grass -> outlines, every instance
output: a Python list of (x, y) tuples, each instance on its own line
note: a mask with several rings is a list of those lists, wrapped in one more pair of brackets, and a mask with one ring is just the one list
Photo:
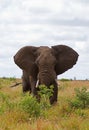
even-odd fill
[[(17, 87), (13, 88), (9, 87), (15, 83), (20, 81), (20, 79), (10, 78), (1, 78), (0, 81), (0, 130), (89, 130), (89, 108), (81, 109), (83, 108), (71, 108), (69, 105), (68, 100), (72, 100), (74, 98), (75, 94), (75, 89), (77, 88), (81, 89), (83, 87), (87, 87), (85, 88), (89, 89), (89, 81), (60, 81), (59, 91), (58, 98), (58, 102), (54, 105), (46, 109), (42, 109), (41, 112), (41, 114), (38, 114), (36, 117), (34, 112), (37, 109), (36, 114), (39, 113), (39, 106), (38, 104), (38, 108), (37, 105), (34, 99), (30, 99), (32, 98), (27, 96), (30, 94), (23, 95), (21, 85), (20, 85)], [(33, 104), (32, 105), (33, 108), (27, 106), (27, 105), (31, 105), (29, 101), (32, 101)], [(33, 114), (33, 116), (30, 116), (30, 114)], [(25, 107), (27, 111), (24, 110)], [(29, 108), (30, 108), (32, 109), (29, 110)], [(21, 106), (22, 103), (22, 108)]]

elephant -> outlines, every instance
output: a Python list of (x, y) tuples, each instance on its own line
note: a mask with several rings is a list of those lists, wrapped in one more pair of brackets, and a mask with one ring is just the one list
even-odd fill
[(23, 72), (22, 79), (22, 86), (23, 92), (27, 92), (28, 91), (33, 94), (33, 95), (37, 97), (39, 89), (39, 85), (43, 85), (43, 84), (47, 86), (48, 88), (51, 84), (52, 85), (54, 86), (53, 91), (53, 95), (48, 99), (50, 100), (50, 104), (57, 102), (58, 94), (57, 76), (63, 73), (69, 69), (73, 67), (73, 65), (75, 65), (78, 59), (78, 53), (70, 47), (65, 45), (56, 45), (54, 46), (49, 47), (47, 46), (42, 46), (38, 47), (32, 46), (25, 46), (23, 47), (15, 54), (14, 59), (15, 64), (21, 69), (22, 69), (22, 74)]

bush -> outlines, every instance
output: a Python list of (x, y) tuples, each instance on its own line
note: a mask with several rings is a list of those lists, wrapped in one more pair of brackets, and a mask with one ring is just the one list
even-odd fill
[(39, 88), (39, 90), (38, 94), (40, 97), (40, 101), (39, 103), (35, 97), (31, 95), (27, 95), (27, 94), (23, 97), (22, 98), (19, 104), (20, 108), (26, 112), (30, 114), (28, 115), (31, 117), (38, 117), (42, 115), (43, 116), (45, 116), (45, 112), (49, 107), (50, 109), (51, 104), (50, 106), (49, 99), (49, 97), (52, 96), (53, 88), (53, 86), (49, 86), (51, 87), (49, 88), (44, 85), (40, 85)]
[(65, 82), (66, 81), (70, 81), (70, 79), (63, 78), (59, 80)]
[(0, 93), (0, 114), (3, 114), (5, 111), (13, 109), (13, 108), (15, 105), (15, 103), (12, 103), (10, 100), (8, 95), (1, 92)]
[(29, 115), (31, 118), (33, 116), (38, 117), (40, 114), (40, 105), (37, 101), (36, 98), (31, 95), (25, 95), (22, 99), (19, 105), (20, 105), (20, 108), (26, 112), (30, 114)]
[(80, 108), (84, 109), (85, 108), (89, 108), (89, 92), (87, 92), (87, 90), (84, 86), (82, 89), (76, 88), (78, 89), (75, 89), (76, 94), (73, 100), (69, 101), (71, 106), (72, 107), (76, 108)]
[(46, 109), (50, 107), (51, 106), (49, 100), (49, 99), (53, 94), (53, 85), (51, 85), (48, 89), (48, 87), (44, 85), (40, 85), (39, 88), (39, 92), (38, 93), (41, 99), (40, 101), (40, 105), (42, 109)]

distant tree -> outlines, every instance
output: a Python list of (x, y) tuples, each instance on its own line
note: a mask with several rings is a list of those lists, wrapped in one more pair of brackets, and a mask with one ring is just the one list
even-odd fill
[(76, 77), (74, 77), (74, 80), (76, 80)]

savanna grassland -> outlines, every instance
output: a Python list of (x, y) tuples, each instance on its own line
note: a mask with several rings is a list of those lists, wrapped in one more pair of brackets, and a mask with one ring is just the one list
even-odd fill
[[(52, 106), (49, 105), (46, 95), (42, 96), (43, 99), (42, 99), (41, 103), (38, 103), (34, 97), (30, 96), (29, 97), (29, 93), (25, 94), (22, 93), (22, 89), (21, 85), (20, 85), (16, 87), (9, 87), (12, 85), (16, 83), (16, 82), (20, 82), (20, 79), (10, 78), (1, 78), (0, 81), (0, 130), (89, 130), (89, 81), (60, 81), (59, 91), (58, 96), (58, 102)], [(75, 89), (78, 88), (77, 90)]]

